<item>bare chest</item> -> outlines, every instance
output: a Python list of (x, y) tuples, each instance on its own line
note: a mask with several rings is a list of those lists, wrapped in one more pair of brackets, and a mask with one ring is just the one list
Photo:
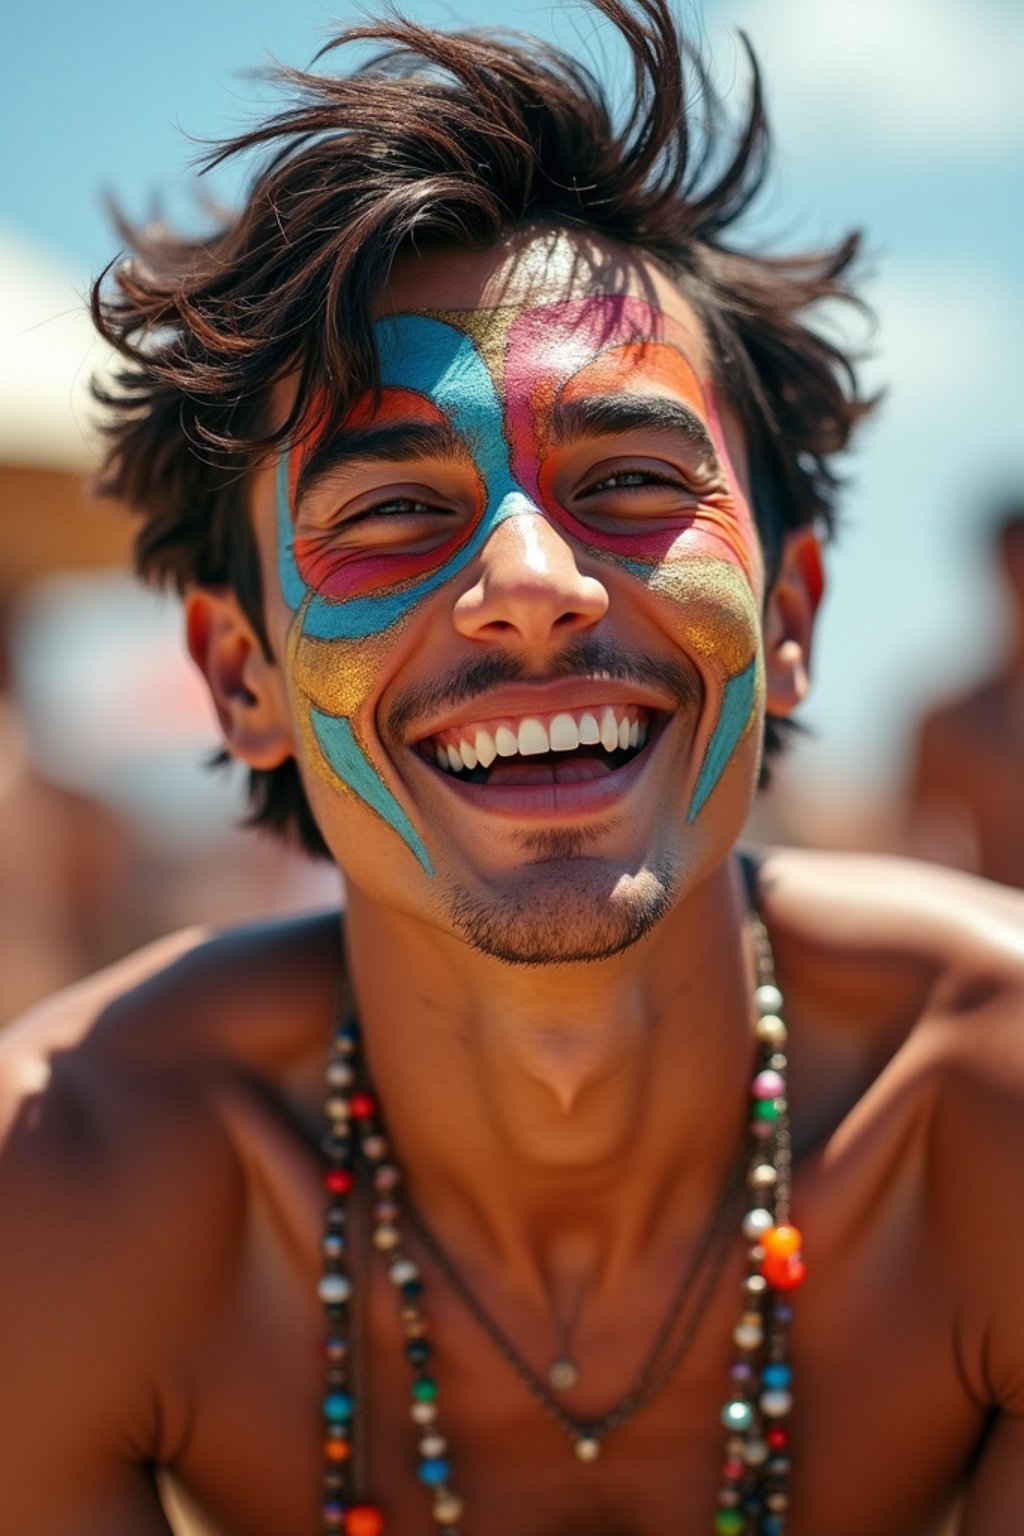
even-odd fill
[[(983, 1426), (963, 1389), (955, 1358), (954, 1299), (942, 1291), (941, 1268), (907, 1169), (886, 1183), (874, 1168), (857, 1177), (808, 1180), (803, 1221), (812, 1274), (797, 1298), (791, 1344), (794, 1384), (788, 1536), (932, 1535)], [(576, 1457), (570, 1436), (531, 1395), (488, 1336), (438, 1277), (429, 1277), (423, 1308), (430, 1322), (438, 1393), (437, 1425), (465, 1513), (457, 1529), (465, 1536), (671, 1536), (680, 1530), (710, 1530), (717, 1507), (727, 1435), (720, 1420), (735, 1351), (731, 1335), (741, 1309), (742, 1243), (738, 1240), (685, 1358), (654, 1400), (605, 1440), (599, 1459), (586, 1465)], [(284, 1240), (272, 1221), (255, 1230), (229, 1301), (190, 1368), (196, 1411), (176, 1471), (227, 1536), (315, 1536), (321, 1527), (323, 1361), (321, 1312), (315, 1296), (318, 1248)], [(370, 1266), (359, 1369), (364, 1422), (359, 1471), (369, 1497), (385, 1511), (387, 1536), (428, 1536), (434, 1530), (430, 1491), (417, 1477), (419, 1438), (395, 1294), (378, 1264)], [(659, 1320), (649, 1295), (623, 1295), (618, 1323), (581, 1338), (581, 1381), (565, 1405), (582, 1416), (599, 1416), (628, 1389)]]

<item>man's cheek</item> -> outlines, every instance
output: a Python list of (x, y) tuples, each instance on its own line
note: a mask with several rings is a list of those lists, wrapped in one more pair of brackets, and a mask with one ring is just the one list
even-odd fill
[(292, 704), (302, 735), (305, 765), (335, 794), (352, 795), (381, 819), (403, 841), (429, 876), (434, 870), (421, 836), (386, 782), (360, 716), (387, 671), (388, 659), (404, 623), (360, 639), (320, 639), (303, 634), (304, 607), (294, 617), (288, 641), (288, 673)]
[(693, 824), (761, 715), (765, 689), (759, 613), (754, 595), (743, 571), (728, 561), (715, 558), (683, 558), (667, 559), (634, 571), (658, 599), (667, 626), (682, 650), (695, 659), (705, 676), (713, 678), (714, 719), (706, 736), (700, 768), (688, 809), (688, 821)]
[(683, 557), (667, 559), (647, 566), (641, 576), (650, 592), (660, 598), (662, 609), (675, 630), (680, 644), (713, 671), (730, 676), (744, 671), (760, 650), (760, 621), (755, 597), (744, 574), (735, 565), (719, 558)]
[(294, 704), (298, 708), (314, 706), (330, 714), (354, 718), (371, 696), (384, 672), (389, 657), (398, 638), (397, 631), (401, 626), (360, 639), (319, 639), (301, 633), (301, 616), (292, 626), (288, 646), (288, 671)]

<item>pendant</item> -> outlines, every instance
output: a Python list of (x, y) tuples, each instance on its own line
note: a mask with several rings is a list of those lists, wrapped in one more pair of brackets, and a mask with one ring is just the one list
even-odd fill
[(560, 1356), (554, 1360), (548, 1368), (547, 1377), (550, 1386), (557, 1391), (569, 1391), (578, 1383), (579, 1373), (576, 1363), (569, 1356)]

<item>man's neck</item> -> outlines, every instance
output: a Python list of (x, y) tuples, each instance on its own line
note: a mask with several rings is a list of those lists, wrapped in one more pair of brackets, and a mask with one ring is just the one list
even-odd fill
[(614, 1284), (640, 1253), (701, 1225), (743, 1137), (750, 1065), (752, 964), (745, 927), (743, 891), (735, 868), (722, 867), (665, 918), (651, 936), (611, 960), (571, 966), (508, 966), (351, 892), (347, 923), (348, 947), (370, 1071), (410, 1188), (427, 1215), (464, 1251), (487, 1252), (520, 1275), (525, 1289), (560, 1290), (557, 1271), (571, 1269), (586, 1285)]

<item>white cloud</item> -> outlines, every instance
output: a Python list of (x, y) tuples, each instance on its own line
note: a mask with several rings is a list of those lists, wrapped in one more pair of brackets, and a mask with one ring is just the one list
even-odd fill
[[(773, 113), (784, 139), (810, 135), (855, 151), (859, 141), (877, 149), (896, 139), (900, 149), (961, 156), (984, 153), (1009, 155), (1024, 142), (1024, 6), (1002, 0), (834, 0), (737, 0), (714, 9), (717, 18), (748, 31), (767, 74)], [(712, 52), (723, 62), (728, 56), (717, 41)]]

